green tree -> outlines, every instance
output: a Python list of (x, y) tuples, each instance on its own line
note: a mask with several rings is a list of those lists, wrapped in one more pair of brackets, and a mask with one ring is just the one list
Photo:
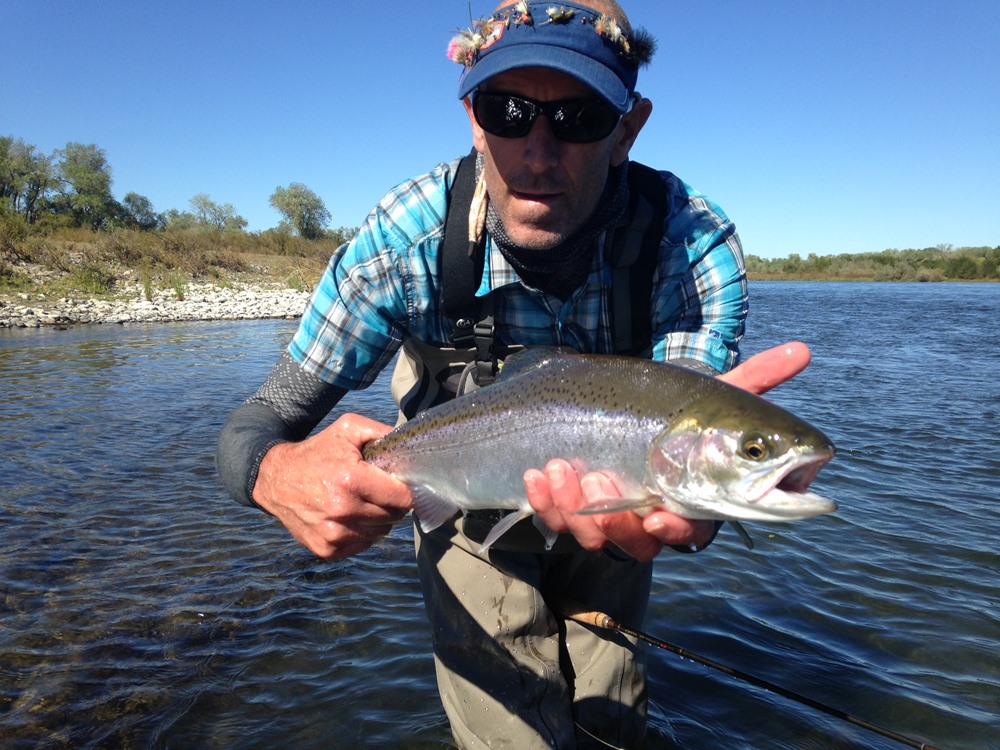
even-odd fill
[(215, 202), (206, 193), (199, 193), (189, 200), (198, 224), (214, 227), (219, 229), (242, 230), (248, 223), (246, 219), (236, 214), (235, 209), (232, 204), (219, 204)]
[(86, 145), (72, 142), (57, 153), (57, 176), (62, 185), (60, 193), (54, 204), (56, 212), (69, 214), (76, 226), (88, 226), (96, 230), (108, 223), (120, 210), (111, 193), (111, 169), (103, 150), (93, 144)]
[(163, 216), (155, 212), (152, 202), (146, 197), (134, 192), (128, 192), (122, 200), (123, 218), (125, 223), (146, 231), (161, 228), (165, 223)]
[(339, 246), (350, 241), (359, 232), (359, 227), (341, 227), (336, 229), (328, 230), (325, 236), (337, 246)]
[(283, 215), (286, 222), (302, 237), (308, 239), (318, 239), (324, 236), (324, 230), (331, 217), (322, 200), (318, 195), (302, 183), (293, 182), (286, 188), (278, 187), (270, 197), (270, 205)]
[(965, 280), (977, 279), (981, 276), (979, 268), (974, 259), (965, 255), (961, 255), (954, 257), (950, 257), (945, 264), (945, 274), (947, 277)]
[(197, 218), (193, 213), (186, 211), (179, 211), (176, 209), (167, 209), (162, 215), (165, 228), (173, 230), (184, 230), (193, 228), (198, 226), (199, 222)]
[(797, 253), (792, 253), (785, 260), (781, 272), (792, 274), (802, 271), (803, 262), (801, 256)]
[(46, 203), (48, 194), (54, 185), (54, 177), (51, 157), (37, 152), (34, 146), (14, 137), (0, 137), (0, 209), (22, 216), (27, 223), (34, 223)]
[(981, 269), (983, 279), (984, 278), (996, 278), (998, 274), (998, 265), (996, 260), (988, 254), (983, 259)]

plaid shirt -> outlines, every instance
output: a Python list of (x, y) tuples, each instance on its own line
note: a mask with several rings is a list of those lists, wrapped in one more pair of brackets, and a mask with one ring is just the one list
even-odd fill
[[(451, 324), (440, 308), (441, 290), (437, 271), (446, 218), (447, 194), (458, 165), (457, 159), (396, 187), (377, 205), (353, 239), (336, 250), (306, 309), (288, 352), (308, 372), (333, 385), (348, 389), (367, 388), (390, 361), (407, 336), (435, 345), (450, 346)], [(724, 372), (736, 364), (747, 311), (747, 288), (742, 250), (733, 225), (718, 207), (670, 173), (661, 172), (668, 191), (668, 209), (650, 306), (653, 335), (652, 358), (658, 360), (692, 359)], [(613, 270), (606, 257), (603, 234), (586, 282), (565, 301), (525, 286), (489, 238), (480, 295), (493, 292), (496, 335), (507, 344), (566, 345), (585, 353), (614, 352), (609, 313), (609, 290)]]

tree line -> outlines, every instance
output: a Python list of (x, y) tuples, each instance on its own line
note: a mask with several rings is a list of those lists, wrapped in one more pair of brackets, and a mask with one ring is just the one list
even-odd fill
[[(60, 229), (83, 228), (93, 231), (127, 229), (142, 235), (152, 232), (178, 233), (209, 229), (228, 238), (227, 248), (235, 251), (271, 249), (286, 255), (290, 235), (305, 246), (317, 240), (339, 244), (351, 238), (357, 229), (328, 229), (331, 215), (318, 195), (300, 182), (277, 188), (268, 200), (283, 218), (278, 227), (263, 233), (246, 233), (247, 222), (230, 203), (219, 203), (203, 192), (191, 197), (188, 210), (156, 211), (148, 198), (135, 192), (126, 193), (119, 202), (112, 193), (112, 172), (105, 151), (94, 144), (69, 143), (47, 155), (18, 137), (0, 135), (0, 252), (23, 259), (24, 252), (15, 252), (16, 238), (27, 235), (50, 235)], [(749, 254), (745, 261), (751, 279), (819, 279), (901, 281), (1000, 280), (1000, 247), (961, 247), (942, 244), (931, 248), (881, 251), (876, 253), (801, 256), (794, 253), (785, 258), (769, 259)], [(136, 236), (131, 243), (135, 248), (143, 246)]]
[(1000, 247), (964, 247), (956, 248), (949, 244), (940, 244), (933, 247), (918, 249), (890, 249), (875, 253), (824, 255), (809, 254), (806, 258), (794, 253), (785, 258), (767, 259), (749, 254), (746, 259), (747, 272), (752, 278), (771, 279), (849, 280), (884, 281), (970, 281), (981, 280), (1000, 281)]
[[(204, 192), (190, 198), (189, 210), (170, 209), (159, 213), (147, 197), (130, 191), (119, 200), (112, 194), (112, 171), (105, 151), (96, 145), (71, 142), (47, 155), (18, 137), (0, 135), (0, 215), (12, 217), (38, 233), (45, 233), (67, 227), (84, 227), (95, 231), (123, 228), (146, 231), (200, 227), (239, 232), (245, 231), (247, 222), (230, 203), (218, 203)], [(283, 218), (276, 230), (295, 234), (307, 240), (329, 239), (342, 242), (354, 233), (348, 228), (328, 230), (331, 215), (318, 195), (302, 183), (294, 182), (286, 187), (277, 187), (268, 200)]]

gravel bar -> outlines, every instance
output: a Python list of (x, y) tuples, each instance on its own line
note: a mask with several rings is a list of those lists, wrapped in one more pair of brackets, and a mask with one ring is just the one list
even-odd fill
[(103, 324), (283, 318), (292, 319), (300, 317), (310, 292), (265, 285), (256, 285), (240, 288), (216, 286), (212, 284), (187, 284), (181, 300), (173, 290), (157, 291), (147, 300), (141, 285), (136, 285), (132, 291), (112, 300), (63, 298), (55, 300), (36, 295), (16, 294), (0, 298), (0, 328), (38, 328), (44, 326), (64, 326), (74, 324)]

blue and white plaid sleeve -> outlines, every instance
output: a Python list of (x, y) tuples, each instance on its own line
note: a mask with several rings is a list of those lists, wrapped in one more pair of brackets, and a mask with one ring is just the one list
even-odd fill
[(669, 247), (664, 249), (653, 296), (653, 359), (664, 361), (684, 359), (701, 361), (719, 372), (728, 371), (739, 362), (739, 343), (744, 333), (748, 304), (747, 283), (742, 248), (734, 225), (717, 205), (670, 174), (666, 173), (672, 201), (663, 240)]

